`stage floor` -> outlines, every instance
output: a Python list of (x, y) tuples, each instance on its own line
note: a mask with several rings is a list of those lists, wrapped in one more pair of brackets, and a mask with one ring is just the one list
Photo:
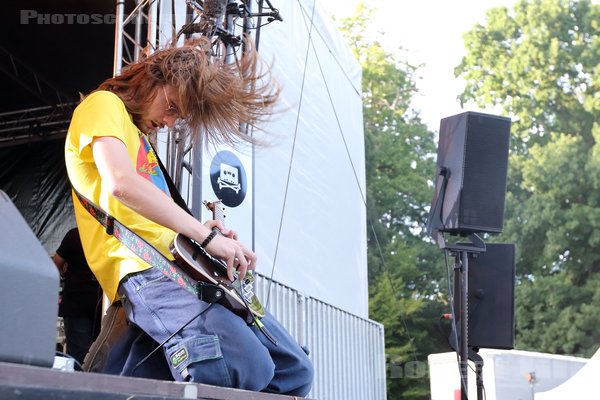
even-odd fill
[(112, 400), (126, 400), (130, 399), (141, 400), (205, 399), (222, 400), (293, 400), (297, 397), (262, 393), (190, 383), (172, 382), (147, 379), (122, 377), (97, 373), (73, 372), (63, 371), (56, 369), (0, 362), (0, 399), (7, 400)]

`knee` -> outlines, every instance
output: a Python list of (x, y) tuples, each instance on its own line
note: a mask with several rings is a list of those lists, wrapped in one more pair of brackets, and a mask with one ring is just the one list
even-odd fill
[(267, 350), (262, 348), (252, 350), (250, 356), (244, 359), (228, 360), (231, 375), (233, 382), (233, 386), (242, 389), (254, 391), (262, 391), (268, 386), (275, 376), (275, 365)]
[(314, 378), (314, 368), (312, 363), (308, 357), (306, 357), (298, 361), (296, 368), (293, 375), (296, 383), (296, 388), (291, 391), (288, 395), (304, 397), (309, 393), (312, 387), (313, 382)]
[[(191, 379), (195, 382), (253, 391), (263, 391), (273, 379), (275, 374), (275, 365), (267, 350), (263, 348), (241, 349), (236, 353), (227, 352), (225, 354), (215, 347), (213, 352), (201, 354), (198, 348), (191, 347), (190, 352), (190, 365), (183, 364), (176, 369), (190, 375)], [(169, 354), (175, 354), (174, 350), (169, 350)], [(216, 340), (215, 345), (219, 344)]]

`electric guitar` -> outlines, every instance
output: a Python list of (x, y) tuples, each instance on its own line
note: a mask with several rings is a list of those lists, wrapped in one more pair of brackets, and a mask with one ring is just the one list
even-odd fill
[[(238, 272), (234, 271), (234, 282), (231, 282), (227, 276), (227, 268), (226, 263), (210, 255), (193, 240), (181, 234), (177, 234), (170, 246), (170, 250), (179, 266), (195, 280), (219, 286), (224, 292), (224, 298), (219, 302), (250, 323), (254, 321), (256, 317), (264, 317), (265, 312), (260, 302), (253, 291), (254, 277), (251, 271), (247, 271), (242, 282), (238, 278)], [(213, 219), (220, 221), (224, 224), (224, 213), (222, 208), (217, 206), (218, 202), (204, 202), (205, 206), (213, 212)]]

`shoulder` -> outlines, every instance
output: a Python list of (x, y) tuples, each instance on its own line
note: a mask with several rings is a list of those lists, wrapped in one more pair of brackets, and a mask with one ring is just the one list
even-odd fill
[(123, 101), (115, 94), (109, 91), (99, 90), (92, 93), (85, 97), (76, 109), (74, 113), (71, 127), (83, 133), (88, 132), (101, 136), (103, 131), (121, 131), (126, 124), (131, 121), (131, 117), (128, 112)]
[(80, 245), (81, 242), (79, 234), (78, 228), (73, 228), (67, 232), (65, 236), (64, 240), (70, 243), (74, 243), (75, 244)]
[(72, 250), (82, 246), (78, 230), (77, 228), (73, 228), (67, 232), (63, 238), (59, 247), (56, 251), (57, 254), (64, 258), (68, 258), (68, 254), (72, 252)]
[(109, 91), (101, 90), (93, 92), (84, 98), (84, 100), (80, 104), (78, 108), (99, 107), (106, 107), (111, 108), (115, 107), (125, 111), (125, 106), (122, 100), (115, 94)]

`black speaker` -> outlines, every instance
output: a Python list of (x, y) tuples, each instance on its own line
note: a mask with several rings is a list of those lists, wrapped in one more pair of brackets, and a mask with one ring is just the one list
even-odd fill
[(515, 257), (515, 244), (487, 244), (485, 253), (469, 254), (468, 273), (468, 343), (470, 347), (486, 348), (512, 349), (514, 345), (515, 326), (514, 315)]
[(58, 271), (51, 259), (8, 196), (0, 189), (0, 293), (2, 297), (0, 304), (0, 361), (52, 367), (56, 348), (59, 277)]
[(511, 122), (509, 118), (474, 112), (466, 112), (441, 119), (437, 157), (436, 189), (432, 202), (428, 229), (431, 234), (431, 227), (439, 231), (460, 234), (482, 232), (497, 233), (502, 232), (504, 212), (510, 129)]

